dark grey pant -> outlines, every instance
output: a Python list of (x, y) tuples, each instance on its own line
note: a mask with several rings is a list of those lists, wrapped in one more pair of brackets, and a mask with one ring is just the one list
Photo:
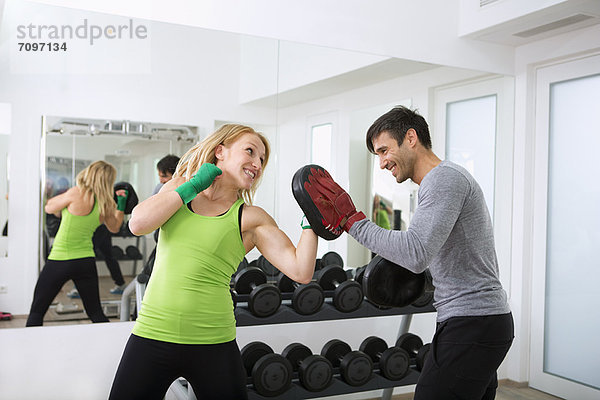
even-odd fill
[(493, 400), (498, 386), (496, 371), (503, 360), (511, 345), (514, 337), (514, 328), (512, 314), (488, 316), (460, 317), (451, 318), (438, 324), (432, 343), (416, 387), (414, 400), (458, 399), (481, 400)]

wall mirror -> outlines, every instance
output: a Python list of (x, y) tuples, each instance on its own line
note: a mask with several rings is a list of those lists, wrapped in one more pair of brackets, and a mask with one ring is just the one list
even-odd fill
[(8, 173), (9, 169), (9, 136), (5, 134), (0, 134), (0, 230), (1, 228), (0, 237), (0, 257), (6, 257), (8, 254), (8, 213), (9, 177)]
[[(132, 75), (64, 72), (55, 74), (58, 87), (43, 81), (36, 97), (35, 88), (28, 91), (31, 97), (47, 99), (46, 93), (52, 91), (61, 99), (59, 107), (52, 107), (50, 100), (44, 101), (38, 109), (62, 111), (42, 117), (40, 155), (39, 244), (35, 278), (43, 266), (57, 228), (56, 222), (42, 210), (46, 200), (72, 186), (78, 172), (94, 161), (101, 159), (112, 163), (118, 170), (117, 181), (131, 182), (141, 202), (150, 196), (158, 181), (156, 163), (167, 154), (183, 155), (190, 147), (225, 123), (239, 123), (248, 125), (266, 135), (272, 143), (276, 143), (277, 41), (236, 34), (136, 19), (137, 24), (145, 24), (150, 34), (150, 65), (139, 71), (130, 71)], [(140, 272), (155, 244), (153, 234), (135, 238), (124, 233), (111, 236), (111, 245), (127, 285)], [(66, 282), (44, 319), (44, 323), (89, 323), (80, 299), (69, 297), (74, 283)], [(35, 9), (38, 16), (43, 14), (57, 23), (80, 24), (82, 19), (98, 25), (128, 22), (127, 18), (27, 3), (21, 7)], [(100, 282), (100, 295), (104, 310), (112, 321), (118, 321), (121, 295), (109, 293), (115, 285), (102, 254), (97, 254), (97, 265)], [(277, 155), (273, 154), (254, 201), (273, 215), (275, 206), (275, 177), (277, 169)], [(119, 57), (111, 57), (110, 49), (93, 62), (108, 64)], [(99, 54), (78, 54), (74, 51), (69, 57), (70, 64)], [(5, 17), (18, 10), (20, 6), (12, 4), (5, 11)], [(30, 300), (33, 291), (21, 295)], [(15, 91), (20, 87), (16, 78)]]
[(8, 256), (8, 219), (9, 181), (10, 147), (11, 115), (11, 105), (7, 103), (0, 103), (0, 258)]

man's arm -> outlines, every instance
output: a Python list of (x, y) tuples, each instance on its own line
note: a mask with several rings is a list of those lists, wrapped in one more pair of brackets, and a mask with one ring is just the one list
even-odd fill
[(416, 273), (423, 272), (447, 240), (455, 226), (464, 204), (469, 188), (469, 182), (461, 175), (451, 170), (436, 171), (436, 176), (431, 176), (429, 180), (424, 180), (419, 191), (419, 203), (407, 231), (392, 231), (381, 228), (369, 221), (365, 220), (357, 221), (351, 228), (348, 233), (365, 247), (387, 259)]

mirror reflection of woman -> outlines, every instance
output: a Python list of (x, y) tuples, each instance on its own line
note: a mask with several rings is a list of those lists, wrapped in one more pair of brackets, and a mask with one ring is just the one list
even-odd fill
[(43, 324), (43, 318), (53, 300), (68, 280), (73, 280), (82, 300), (87, 315), (94, 322), (109, 322), (104, 314), (101, 306), (98, 285), (98, 278), (92, 241), (92, 234), (100, 224), (105, 224), (111, 232), (117, 233), (122, 225), (127, 194), (122, 191), (118, 192), (118, 204), (115, 204), (113, 196), (113, 186), (116, 176), (115, 166), (103, 161), (95, 161), (77, 175), (76, 185), (63, 193), (49, 199), (45, 206), (45, 212), (61, 217), (61, 223), (46, 263), (39, 276), (26, 326), (39, 326)]
[(126, 346), (111, 389), (110, 399), (162, 399), (171, 383), (180, 376), (186, 378), (199, 399), (246, 399), (246, 376), (236, 339), (234, 308), (230, 292), (230, 280), (245, 255), (255, 247), (274, 265), (293, 280), (302, 283), (308, 283), (313, 276), (317, 246), (317, 237), (309, 226), (305, 226), (296, 248), (286, 235), (263, 209), (252, 205), (252, 199), (269, 157), (269, 145), (265, 137), (246, 126), (230, 124), (222, 127), (186, 153), (181, 159), (173, 178), (163, 186), (159, 193), (139, 204), (133, 212), (128, 226), (135, 235), (148, 234), (160, 227), (155, 264), (134, 329)]

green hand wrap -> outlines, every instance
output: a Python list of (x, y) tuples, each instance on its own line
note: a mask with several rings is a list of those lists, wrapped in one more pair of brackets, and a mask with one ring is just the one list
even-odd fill
[(120, 211), (124, 211), (126, 208), (127, 199), (128, 195), (128, 191), (126, 189), (125, 191), (125, 195), (117, 195), (117, 210)]
[(195, 198), (197, 194), (209, 187), (217, 176), (223, 172), (215, 165), (210, 163), (203, 163), (196, 174), (188, 181), (184, 183), (174, 190), (180, 195), (180, 196), (185, 205)]
[(306, 229), (312, 229), (312, 228), (305, 215), (304, 214), (301, 220), (301, 224), (300, 224), (303, 230)]

